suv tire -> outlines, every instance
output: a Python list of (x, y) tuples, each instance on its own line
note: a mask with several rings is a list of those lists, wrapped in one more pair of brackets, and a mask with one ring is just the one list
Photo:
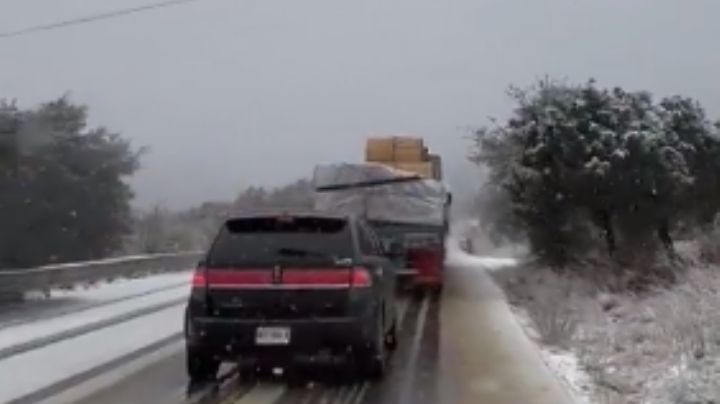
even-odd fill
[(397, 324), (395, 320), (389, 331), (386, 333), (384, 343), (387, 350), (392, 352), (396, 350), (398, 343), (397, 328)]
[(382, 322), (382, 317), (378, 316), (379, 318), (374, 330), (375, 338), (368, 342), (366, 349), (361, 351), (361, 355), (357, 358), (359, 363), (360, 371), (363, 377), (372, 380), (380, 380), (385, 374), (387, 364), (386, 343), (387, 343), (386, 336)]
[(219, 370), (220, 362), (211, 356), (205, 353), (201, 348), (188, 345), (186, 345), (186, 362), (187, 374), (191, 381), (209, 381), (215, 379)]

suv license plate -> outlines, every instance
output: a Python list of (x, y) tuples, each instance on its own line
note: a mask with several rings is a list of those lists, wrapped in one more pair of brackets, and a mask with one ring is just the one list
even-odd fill
[(291, 332), (289, 327), (258, 327), (256, 330), (256, 336), (255, 340), (257, 345), (288, 345), (290, 341)]

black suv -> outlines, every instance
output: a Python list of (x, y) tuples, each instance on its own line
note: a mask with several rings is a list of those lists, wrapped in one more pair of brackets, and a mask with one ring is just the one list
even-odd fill
[(396, 344), (395, 275), (376, 235), (364, 220), (353, 216), (329, 215), (325, 213), (284, 213), (279, 215), (257, 215), (236, 217), (226, 221), (194, 275), (193, 286), (186, 313), (185, 328), (188, 374), (192, 380), (207, 380), (215, 377), (222, 361), (239, 361), (245, 371), (262, 367), (285, 367), (292, 362), (303, 359), (318, 362), (327, 359), (353, 364), (367, 377), (382, 377), (388, 353)]

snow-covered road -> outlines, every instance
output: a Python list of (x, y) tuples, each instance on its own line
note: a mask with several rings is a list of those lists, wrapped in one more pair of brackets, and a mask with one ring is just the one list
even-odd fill
[[(144, 280), (148, 293), (132, 294), (139, 289), (120, 284), (102, 285), (92, 291), (99, 306), (52, 318), (44, 317), (0, 329), (0, 404), (22, 404), (56, 402), (61, 395), (73, 398), (62, 402), (72, 403), (95, 394), (107, 394), (117, 402), (140, 402), (122, 399), (135, 390), (123, 390), (123, 378), (108, 382), (99, 380), (123, 374), (141, 387), (141, 403), (154, 394), (175, 398), (185, 380), (183, 367), (182, 336), (184, 301), (188, 293), (190, 273), (186, 273), (157, 280)], [(419, 402), (437, 396), (442, 402), (535, 403), (566, 403), (570, 399), (556, 378), (549, 372), (535, 346), (522, 332), (499, 289), (495, 286), (485, 270), (496, 270), (514, 264), (513, 260), (475, 257), (459, 250), (456, 243), (451, 243), (448, 258), (446, 289), (438, 302), (425, 298), (413, 308), (415, 323), (406, 324), (404, 338), (408, 359), (410, 374), (401, 371), (386, 384), (366, 385), (367, 398), (359, 395), (358, 402), (371, 403), (373, 395)], [(45, 337), (142, 310), (142, 315), (54, 341), (3, 357), (2, 348)], [(165, 375), (174, 381), (169, 388), (153, 386), (153, 380), (165, 380)], [(289, 392), (286, 402), (297, 402), (296, 392)], [(151, 379), (133, 378), (134, 374), (151, 374)], [(162, 351), (168, 359), (155, 355)], [(277, 402), (278, 396), (266, 402)], [(114, 296), (104, 301), (103, 296)]]
[(135, 279), (118, 279), (112, 282), (107, 282), (90, 285), (80, 285), (71, 290), (55, 289), (51, 290), (49, 298), (43, 295), (31, 295), (24, 303), (7, 306), (0, 306), (0, 330), (9, 327), (55, 317), (117, 303), (189, 284), (191, 272), (187, 271), (176, 272), (159, 274)]
[(144, 347), (179, 336), (182, 328), (182, 317), (185, 299), (189, 293), (190, 272), (155, 275), (142, 279), (122, 280), (69, 291), (53, 291), (50, 298), (30, 302), (27, 307), (15, 307), (0, 314), (0, 381), (0, 403), (7, 403), (33, 395), (83, 373), (91, 373), (99, 366), (128, 356)]
[(78, 313), (72, 313), (48, 319), (45, 319), (0, 330), (0, 358), (2, 358), (2, 352), (18, 344), (27, 344), (32, 341), (40, 341), (45, 340), (52, 336), (65, 334), (74, 330), (90, 329), (97, 325), (127, 318), (139, 311), (154, 307), (161, 307), (167, 304), (184, 300), (187, 296), (189, 291), (189, 285), (184, 285), (160, 292), (133, 299), (82, 311)]
[(0, 378), (3, 382), (0, 391), (0, 403), (6, 403), (31, 394), (65, 380), (70, 377), (89, 371), (98, 366), (134, 352), (143, 347), (179, 334), (182, 328), (183, 303), (170, 308), (94, 332), (52, 344), (42, 348), (29, 351), (0, 361)]

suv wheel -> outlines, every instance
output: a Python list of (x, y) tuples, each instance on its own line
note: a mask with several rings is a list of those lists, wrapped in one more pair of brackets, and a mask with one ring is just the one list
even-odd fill
[(396, 350), (398, 344), (397, 333), (397, 325), (395, 321), (393, 321), (393, 324), (388, 332), (386, 333), (384, 343), (385, 347), (388, 351), (392, 351)]
[(358, 359), (359, 360), (360, 370), (363, 376), (372, 380), (379, 380), (385, 375), (387, 357), (386, 352), (386, 345), (387, 341), (382, 324), (381, 316), (376, 326), (375, 337), (372, 341), (369, 342), (367, 348), (363, 351)]
[(220, 362), (211, 356), (207, 354), (201, 349), (197, 347), (192, 347), (186, 344), (186, 365), (189, 378), (193, 381), (207, 381), (214, 380), (216, 377), (220, 366)]
[(248, 382), (252, 382), (256, 380), (258, 376), (258, 370), (257, 366), (254, 362), (252, 363), (239, 365), (238, 370), (238, 374), (241, 381)]

